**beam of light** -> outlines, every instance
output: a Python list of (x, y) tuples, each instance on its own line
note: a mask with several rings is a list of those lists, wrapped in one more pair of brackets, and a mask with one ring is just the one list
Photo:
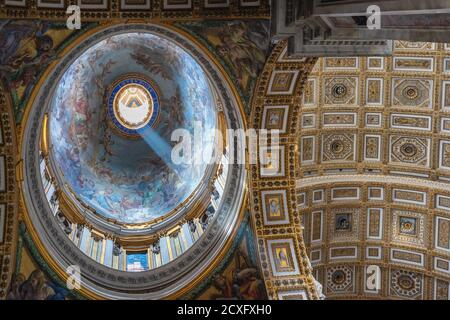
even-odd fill
[(138, 131), (140, 135), (147, 144), (176, 175), (180, 178), (179, 172), (179, 168), (172, 163), (171, 158), (172, 147), (154, 130), (148, 126)]

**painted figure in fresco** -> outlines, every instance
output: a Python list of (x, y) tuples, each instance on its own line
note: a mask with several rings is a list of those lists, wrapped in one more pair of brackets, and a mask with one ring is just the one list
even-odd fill
[(32, 272), (27, 280), (23, 283), (21, 287), (22, 299), (25, 300), (45, 300), (51, 295), (55, 293), (52, 288), (48, 285), (44, 275), (42, 271), (37, 269)]
[[(171, 74), (164, 65), (165, 64), (155, 62), (151, 56), (145, 53), (145, 51), (139, 51), (136, 53), (130, 53), (131, 58), (133, 59), (140, 65), (148, 71), (154, 74), (156, 74), (160, 75), (163, 79), (167, 79), (172, 80), (172, 76)], [(140, 48), (138, 49), (142, 49), (144, 48)]]
[(69, 292), (67, 289), (56, 285), (51, 282), (48, 282), (48, 285), (53, 289), (54, 293), (53, 295), (48, 296), (46, 300), (66, 300), (66, 298)]
[(273, 126), (278, 125), (278, 124), (280, 121), (280, 117), (278, 113), (271, 113), (269, 119), (269, 125)]
[[(250, 37), (248, 27), (242, 22), (240, 23), (233, 23), (229, 24), (219, 32), (219, 38), (222, 40), (223, 44), (217, 47), (222, 56), (227, 57), (235, 67), (235, 71), (238, 72), (237, 77), (242, 78), (244, 70), (253, 78), (257, 76), (259, 67), (258, 65), (265, 63), (265, 55), (252, 39)], [(252, 37), (256, 37), (256, 31), (252, 31)]]
[(26, 46), (21, 48), (23, 52), (19, 52), (20, 54), (16, 59), (11, 65), (12, 67), (17, 68), (24, 64), (28, 66), (32, 66), (39, 65), (43, 63), (54, 54), (53, 47), (53, 40), (50, 36), (46, 35), (42, 35), (40, 36), (36, 36), (33, 43), (27, 43)]
[(6, 300), (65, 300), (69, 290), (58, 286), (46, 280), (46, 279), (42, 271), (35, 269), (30, 275), (28, 279), (21, 273), (15, 275), (14, 274)]
[(217, 292), (211, 294), (209, 298), (215, 300), (225, 299), (242, 300), (258, 300), (265, 299), (265, 291), (263, 282), (260, 278), (258, 270), (249, 264), (244, 253), (238, 250), (235, 257), (235, 267), (230, 275), (218, 274), (213, 277), (213, 286)]
[(112, 148), (115, 143), (112, 137), (111, 130), (108, 128), (104, 127), (104, 132), (103, 139), (101, 142), (104, 148), (103, 149), (103, 153), (101, 157), (99, 158), (100, 162), (104, 162), (108, 161), (109, 157), (113, 157), (113, 153)]
[(274, 199), (273, 198), (270, 202), (270, 211), (271, 215), (275, 216), (280, 214), (279, 213), (280, 207), (278, 201)]
[(288, 258), (288, 254), (285, 247), (281, 248), (276, 248), (276, 257), (275, 257), (277, 264), (278, 265), (283, 268), (287, 268), (290, 267), (290, 263)]
[(25, 276), (23, 274), (19, 273), (15, 275), (12, 278), (9, 291), (6, 298), (8, 300), (21, 300), (22, 298), (22, 294), (20, 290), (20, 289), (22, 285), (26, 280)]
[(40, 21), (11, 21), (0, 28), (0, 73), (4, 77), (11, 89), (16, 90), (21, 87), (26, 87), (24, 95), (28, 95), (29, 88), (27, 88), (28, 84), (34, 81), (39, 67), (48, 62), (53, 55), (54, 57), (53, 39), (45, 33), (49, 30), (50, 26), (48, 23)]
[(49, 24), (45, 22), (36, 20), (30, 21), (9, 21), (0, 26), (0, 65), (4, 66), (8, 65), (11, 66), (15, 65), (14, 61), (16, 61), (19, 50), (25, 44), (35, 44), (36, 39), (42, 38), (49, 28)]
[(170, 132), (175, 128), (177, 128), (182, 122), (183, 124), (183, 116), (182, 111), (183, 109), (181, 103), (180, 91), (178, 87), (176, 90), (176, 95), (171, 97), (169, 102), (171, 107), (169, 110), (169, 115), (167, 125), (172, 128), (169, 128)]
[(70, 159), (73, 164), (77, 167), (81, 166), (80, 165), (80, 152), (78, 148), (76, 147), (70, 150), (67, 150), (67, 151), (66, 155), (68, 159)]

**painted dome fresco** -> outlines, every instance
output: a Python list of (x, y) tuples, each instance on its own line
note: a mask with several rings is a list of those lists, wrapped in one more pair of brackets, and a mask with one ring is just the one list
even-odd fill
[(147, 222), (162, 217), (182, 205), (198, 188), (205, 176), (208, 166), (207, 162), (182, 163), (172, 160), (172, 148), (181, 141), (179, 137), (171, 138), (175, 129), (183, 129), (192, 134), (196, 133), (195, 154), (212, 155), (216, 123), (215, 100), (207, 75), (194, 58), (175, 42), (150, 33), (126, 33), (111, 36), (101, 41), (84, 52), (69, 66), (57, 84), (50, 108), (49, 123), (53, 160), (70, 190), (83, 203), (105, 218), (128, 224)]

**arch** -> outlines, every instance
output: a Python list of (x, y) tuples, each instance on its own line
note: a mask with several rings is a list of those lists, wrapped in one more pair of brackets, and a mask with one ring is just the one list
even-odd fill
[[(283, 172), (275, 173), (276, 177), (264, 171), (264, 167), (258, 155), (256, 164), (249, 164), (250, 207), (256, 231), (258, 250), (269, 299), (282, 299), (290, 297), (301, 299), (318, 299), (320, 295), (320, 285), (314, 280), (304, 244), (302, 219), (297, 207), (295, 197), (295, 185), (297, 162), (295, 155), (297, 147), (297, 140), (300, 98), (303, 92), (306, 79), (316, 62), (316, 58), (294, 59), (286, 58), (287, 42), (280, 42), (273, 49), (255, 86), (252, 102), (249, 126), (254, 129), (280, 129), (280, 148), (276, 150), (280, 156)], [(272, 199), (279, 208), (274, 218), (269, 214), (269, 204)], [(258, 145), (257, 155), (267, 152), (267, 145)], [(278, 120), (271, 124), (268, 123), (271, 113), (276, 115)]]
[(16, 179), (21, 179), (20, 170), (17, 169), (19, 165), (17, 162), (17, 148), (15, 132), (16, 131), (11, 98), (7, 92), (3, 83), (0, 80), (0, 180), (0, 277), (0, 298), (5, 298), (15, 269), (16, 255), (16, 250), (18, 238), (18, 204), (19, 192)]

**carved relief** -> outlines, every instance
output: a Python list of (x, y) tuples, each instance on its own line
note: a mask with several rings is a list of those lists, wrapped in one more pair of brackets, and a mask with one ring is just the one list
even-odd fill
[(339, 127), (354, 126), (356, 123), (357, 118), (357, 114), (355, 113), (324, 113), (323, 116), (323, 126), (326, 127)]
[(428, 58), (422, 57), (395, 57), (394, 60), (394, 70), (405, 71), (430, 71), (430, 72), (434, 70), (434, 60), (432, 57)]
[(381, 144), (381, 137), (377, 135), (365, 135), (364, 155), (364, 159), (367, 160), (375, 161), (379, 161), (381, 156), (380, 154)]
[(423, 276), (417, 273), (409, 271), (401, 270), (391, 270), (390, 277), (390, 289), (392, 294), (402, 297), (409, 298), (416, 298), (423, 294)]
[(326, 70), (347, 69), (357, 69), (358, 67), (358, 63), (359, 61), (357, 57), (338, 57), (340, 58), (334, 57), (326, 57), (328, 58), (324, 58), (324, 69)]
[(369, 105), (382, 105), (383, 103), (383, 79), (373, 78), (368, 78), (366, 83), (367, 87), (366, 92), (366, 104)]
[(398, 107), (410, 107), (431, 108), (433, 84), (432, 80), (408, 79), (393, 79), (393, 90), (392, 105)]
[(341, 160), (345, 161), (354, 160), (355, 136), (350, 134), (330, 134), (326, 135), (323, 135), (322, 152), (322, 161), (332, 161)]
[(327, 269), (327, 276), (326, 280), (327, 286), (327, 291), (330, 292), (337, 293), (352, 292), (354, 289), (354, 268), (349, 267), (345, 266), (338, 266)]
[(429, 144), (429, 140), (424, 138), (409, 137), (399, 136), (391, 136), (391, 152), (390, 161), (396, 163), (413, 164), (423, 166), (427, 166), (429, 162), (428, 160), (429, 152), (428, 148)]
[(333, 78), (325, 78), (325, 93), (324, 91), (325, 99), (325, 104), (342, 104), (353, 105), (357, 103), (357, 85), (358, 79), (353, 77), (352, 78), (342, 77), (337, 77)]
[(400, 129), (405, 128), (409, 129), (427, 131), (431, 130), (431, 118), (432, 117), (401, 114), (391, 114), (391, 127)]
[(308, 162), (314, 162), (315, 158), (315, 136), (311, 136), (309, 137), (302, 137), (301, 142), (301, 160), (303, 163)]

